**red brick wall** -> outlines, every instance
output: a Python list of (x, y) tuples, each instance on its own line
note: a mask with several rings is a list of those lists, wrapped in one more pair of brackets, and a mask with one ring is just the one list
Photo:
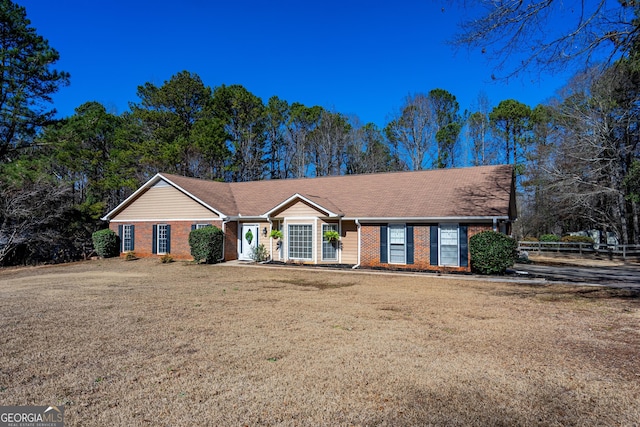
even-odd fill
[[(471, 267), (448, 267), (432, 266), (430, 263), (430, 228), (431, 224), (414, 224), (414, 264), (403, 265), (384, 263), (380, 263), (380, 226), (383, 224), (362, 224), (361, 229), (362, 242), (361, 249), (361, 266), (366, 267), (378, 267), (392, 269), (399, 269), (449, 271), (470, 271)], [(482, 231), (491, 230), (492, 224), (475, 224), (473, 225), (468, 225), (468, 238)]]
[[(110, 223), (110, 229), (118, 234), (118, 226), (126, 224), (135, 226), (134, 233), (135, 234), (134, 249), (136, 256), (141, 257), (148, 257), (159, 256), (152, 253), (152, 239), (153, 233), (152, 226), (158, 224), (167, 224), (171, 226), (170, 245), (170, 255), (175, 259), (182, 259), (189, 260), (193, 259), (190, 252), (190, 247), (188, 241), (189, 234), (194, 221), (169, 221), (160, 223), (148, 222), (114, 223)], [(207, 221), (215, 226), (221, 228), (221, 221)], [(225, 247), (225, 259), (227, 259), (227, 247)], [(225, 246), (228, 245), (227, 239), (225, 239)], [(230, 224), (226, 224), (228, 229)], [(235, 247), (235, 237), (233, 240)]]
[[(430, 224), (414, 225), (414, 264), (403, 265), (380, 263), (380, 224), (362, 224), (361, 229), (362, 244), (361, 249), (361, 267), (378, 267), (392, 269), (466, 271), (470, 271), (470, 267), (447, 267), (431, 266), (429, 262), (430, 258)], [(193, 221), (168, 221), (161, 224), (171, 224), (171, 255), (176, 259), (192, 259), (188, 242), (188, 238)], [(135, 225), (135, 236), (134, 251), (137, 256), (143, 257), (159, 256), (152, 253), (152, 226), (157, 223), (147, 222), (132, 222), (127, 224)], [(237, 259), (238, 222), (230, 222), (225, 224), (225, 237), (224, 260), (228, 261)], [(492, 224), (468, 225), (468, 238), (480, 232), (492, 229)], [(117, 233), (119, 223), (110, 223), (110, 229)], [(222, 225), (221, 221), (213, 221), (212, 224), (220, 228)]]

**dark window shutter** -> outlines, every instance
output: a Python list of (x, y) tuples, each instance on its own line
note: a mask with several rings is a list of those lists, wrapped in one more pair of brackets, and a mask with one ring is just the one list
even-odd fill
[(406, 228), (406, 264), (414, 264), (414, 225), (407, 225)]
[(196, 224), (192, 224), (191, 226), (191, 230), (195, 230), (196, 228)]
[(166, 253), (169, 254), (171, 253), (171, 227), (170, 225), (166, 225)]
[(152, 252), (153, 254), (157, 254), (157, 225), (153, 225), (152, 228)]
[(459, 226), (459, 240), (460, 262), (460, 267), (466, 267), (469, 265), (468, 254), (468, 226)]
[(123, 250), (124, 245), (123, 240), (123, 225), (118, 225), (118, 232), (119, 248), (120, 248), (119, 252), (122, 252)]
[(135, 249), (135, 226), (133, 225), (131, 225), (131, 250), (134, 251)]
[(439, 226), (430, 226), (430, 265), (434, 266), (438, 266), (438, 230)]
[(383, 263), (387, 263), (388, 261), (388, 250), (387, 246), (388, 238), (387, 226), (383, 224), (380, 228), (380, 262)]

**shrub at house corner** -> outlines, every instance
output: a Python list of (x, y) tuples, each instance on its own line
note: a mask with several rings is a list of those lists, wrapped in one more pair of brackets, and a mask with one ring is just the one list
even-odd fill
[(118, 237), (116, 233), (109, 229), (104, 229), (94, 232), (92, 235), (92, 237), (94, 248), (98, 256), (106, 258), (109, 257), (114, 257), (119, 254), (119, 250)]
[(201, 228), (192, 230), (189, 235), (189, 242), (191, 254), (196, 262), (209, 263), (215, 263), (222, 259), (223, 255), (223, 234), (222, 230), (214, 226), (208, 226)]
[(473, 271), (483, 274), (504, 274), (507, 268), (511, 267), (514, 263), (517, 255), (517, 244), (515, 240), (503, 234), (492, 231), (485, 231), (475, 235), (470, 238), (469, 246), (471, 258), (471, 266)]

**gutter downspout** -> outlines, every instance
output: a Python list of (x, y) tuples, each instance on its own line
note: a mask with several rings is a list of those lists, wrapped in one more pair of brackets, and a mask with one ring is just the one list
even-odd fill
[[(269, 237), (268, 236), (270, 244), (269, 253), (269, 260), (270, 262), (273, 261), (273, 238)], [(270, 217), (267, 218), (267, 219), (269, 223), (269, 232), (270, 234), (273, 229), (273, 225), (272, 221)]]
[(358, 219), (355, 219), (355, 223), (357, 226), (358, 243), (357, 250), (357, 264), (352, 267), (352, 269), (358, 269), (361, 263), (361, 225)]
[[(341, 246), (339, 241), (338, 246), (338, 263), (341, 264), (342, 260), (342, 251)], [(338, 230), (341, 237), (342, 233), (342, 217), (340, 217), (338, 226), (339, 230)]]
[(222, 222), (223, 242), (222, 251), (222, 255), (218, 262), (223, 262), (225, 258), (226, 235), (226, 223), (231, 221), (228, 219), (224, 219)]

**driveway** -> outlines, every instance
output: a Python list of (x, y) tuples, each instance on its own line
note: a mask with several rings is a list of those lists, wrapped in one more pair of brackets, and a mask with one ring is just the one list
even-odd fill
[(542, 278), (553, 281), (569, 282), (629, 289), (640, 291), (640, 265), (600, 266), (595, 267), (585, 266), (557, 265), (523, 264), (516, 264), (513, 268), (514, 273), (523, 277)]

